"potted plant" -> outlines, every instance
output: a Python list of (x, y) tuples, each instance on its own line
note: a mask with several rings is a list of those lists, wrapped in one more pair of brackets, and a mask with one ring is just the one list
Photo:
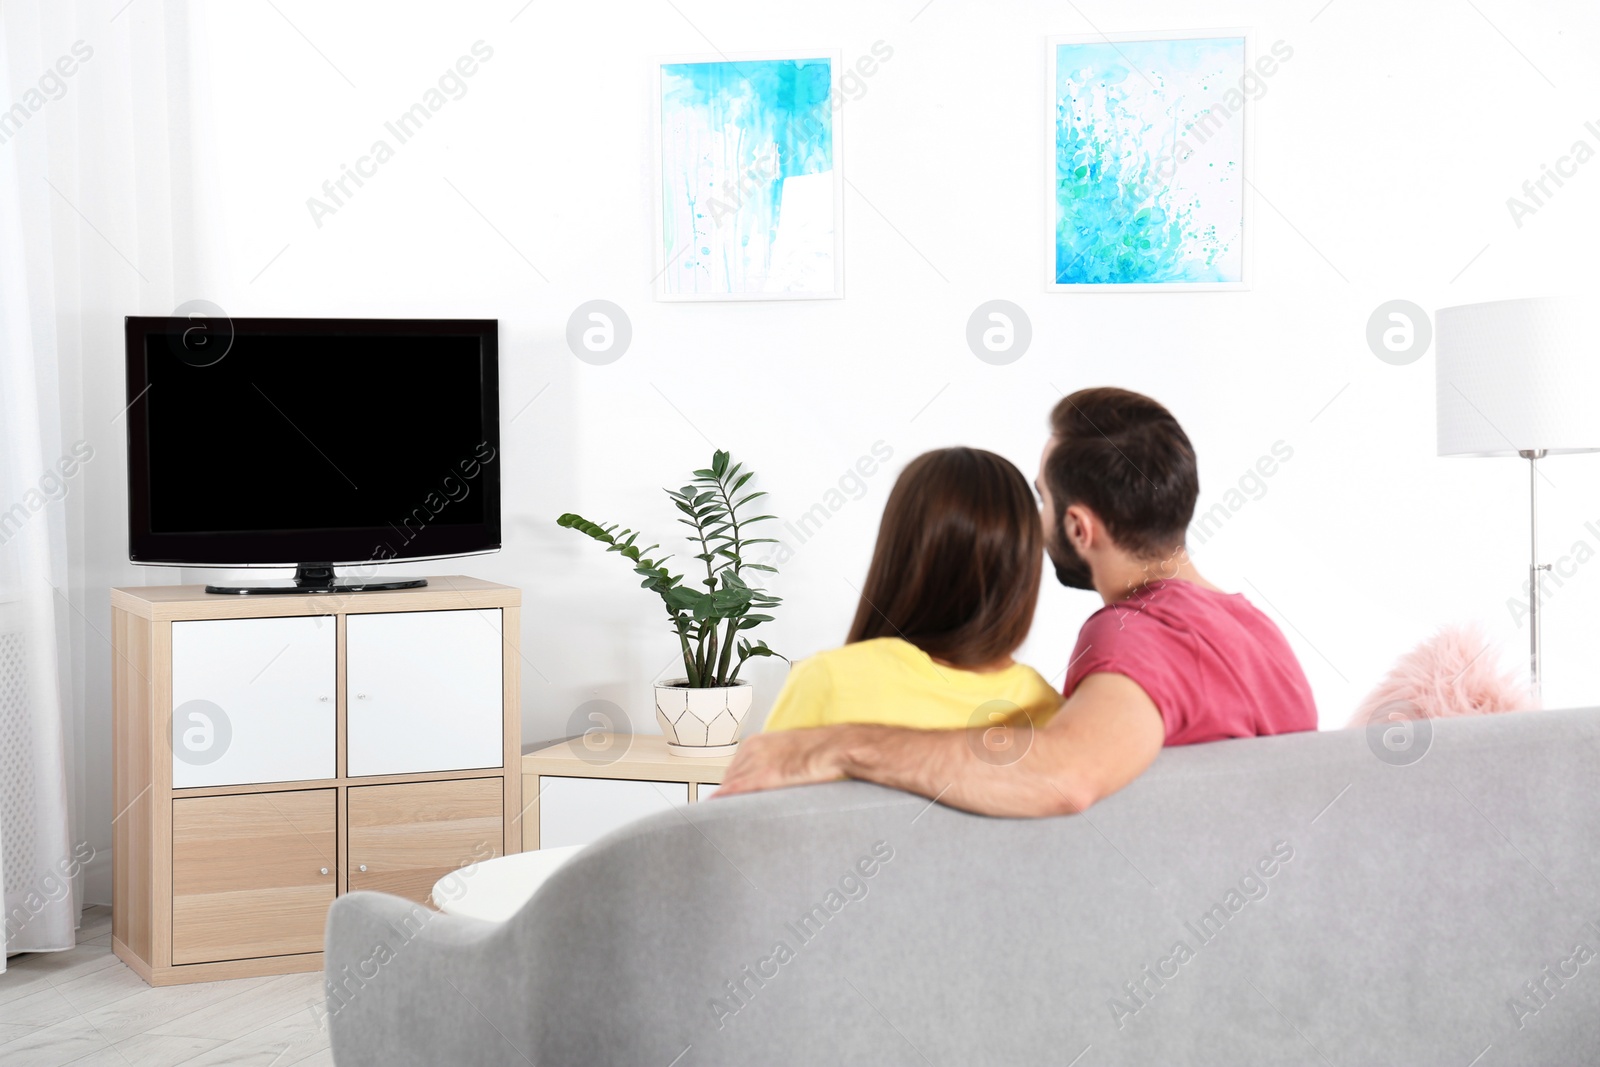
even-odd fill
[(753, 697), (753, 687), (739, 677), (743, 665), (753, 657), (781, 656), (761, 641), (752, 642), (742, 635), (773, 617), (759, 612), (782, 601), (746, 580), (745, 571), (776, 572), (774, 567), (744, 560), (745, 552), (751, 545), (777, 543), (775, 539), (745, 536), (748, 526), (776, 518), (770, 515), (742, 517), (738, 509), (767, 494), (760, 490), (739, 496), (755, 474), (716, 450), (709, 468), (695, 471), (692, 483), (677, 490), (665, 490), (681, 514), (678, 521), (691, 528), (690, 539), (701, 550), (693, 556), (704, 564), (703, 590), (684, 584), (684, 575), (673, 575), (664, 565), (672, 557), (649, 558), (659, 546), (637, 547), (638, 533), (614, 524), (602, 526), (570, 512), (559, 516), (558, 525), (579, 531), (632, 561), (644, 588), (660, 597), (680, 646), (685, 677), (655, 683), (656, 716), (672, 753), (708, 757), (732, 752)]

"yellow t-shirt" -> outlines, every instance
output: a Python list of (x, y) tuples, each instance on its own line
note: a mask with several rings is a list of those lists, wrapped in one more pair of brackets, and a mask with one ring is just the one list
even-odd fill
[(844, 723), (867, 723), (925, 729), (989, 727), (1025, 711), (1035, 727), (1042, 726), (1060, 707), (1064, 697), (1033, 669), (1019, 663), (995, 672), (981, 673), (937, 664), (923, 651), (900, 638), (877, 638), (826, 651), (794, 664), (763, 729), (769, 732)]

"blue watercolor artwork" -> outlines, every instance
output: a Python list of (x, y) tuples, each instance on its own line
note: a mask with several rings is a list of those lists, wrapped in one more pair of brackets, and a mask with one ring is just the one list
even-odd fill
[(1239, 288), (1244, 284), (1244, 83), (1247, 41), (1242, 37), (1052, 43), (1053, 155), (1052, 159), (1053, 287), (1116, 286)]
[(662, 63), (659, 76), (661, 201), (658, 294), (663, 299), (767, 299), (841, 296), (833, 59), (819, 57)]

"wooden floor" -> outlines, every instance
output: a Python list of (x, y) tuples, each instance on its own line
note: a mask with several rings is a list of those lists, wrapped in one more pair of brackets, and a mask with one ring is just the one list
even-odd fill
[(0, 1063), (7, 1067), (215, 1067), (226, 1065), (332, 1067), (328, 1033), (313, 1006), (323, 1004), (322, 974), (316, 973), (150, 988), (111, 953), (110, 908), (87, 908), (74, 950), (11, 956), (0, 979)]

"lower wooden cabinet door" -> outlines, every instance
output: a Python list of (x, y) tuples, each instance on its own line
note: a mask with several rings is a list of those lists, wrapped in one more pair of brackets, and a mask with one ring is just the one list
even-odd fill
[(431, 887), (443, 876), (469, 863), (500, 856), (504, 850), (503, 778), (485, 778), (355, 787), (348, 789), (348, 877), (351, 890), (377, 890), (431, 905)]
[(172, 803), (172, 963), (185, 964), (322, 951), (325, 917), (337, 890), (336, 790), (313, 790), (174, 799)]

